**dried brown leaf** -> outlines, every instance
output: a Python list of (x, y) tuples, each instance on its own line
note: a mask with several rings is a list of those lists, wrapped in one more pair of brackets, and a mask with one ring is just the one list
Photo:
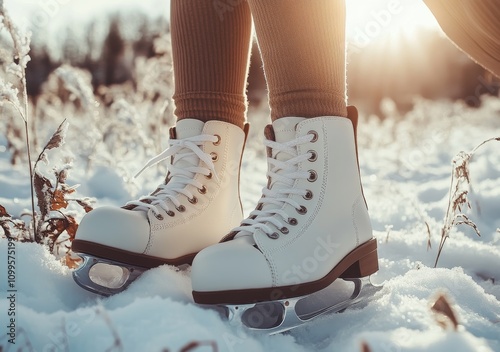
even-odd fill
[(444, 329), (450, 326), (456, 331), (458, 327), (458, 320), (450, 303), (448, 298), (444, 293), (440, 293), (435, 300), (431, 307), (432, 312), (434, 313), (434, 317), (437, 323)]
[(67, 232), (69, 236), (69, 240), (71, 241), (75, 238), (78, 227), (78, 225), (74, 217), (70, 216), (66, 216), (67, 223), (66, 232)]
[(8, 217), (10, 218), (11, 216), (1, 204), (0, 206), (0, 217)]
[(66, 209), (69, 203), (66, 201), (65, 196), (65, 192), (61, 190), (55, 190), (53, 193), (52, 197), (51, 206), (51, 210), (58, 210), (62, 208)]
[(34, 178), (34, 186), (35, 192), (37, 199), (37, 204), (39, 208), (41, 213), (42, 219), (46, 217), (51, 209), (50, 202), (52, 189), (53, 187), (49, 179), (48, 179), (39, 173), (35, 171)]
[(19, 219), (5, 218), (0, 219), (0, 228), (2, 228), (6, 237), (15, 239), (21, 241), (30, 240), (30, 234), (28, 230), (24, 221)]
[(12, 236), (11, 232), (10, 227), (7, 221), (0, 221), (0, 226), (3, 230), (5, 235), (7, 238), (11, 238)]
[(69, 186), (63, 183), (59, 186), (61, 186), (61, 191), (66, 194), (71, 194), (75, 192), (78, 186)]
[(68, 222), (63, 218), (52, 218), (47, 220), (47, 226), (46, 231), (48, 235), (53, 236), (54, 241), (61, 233), (65, 231), (68, 226)]
[(52, 136), (51, 138), (46, 145), (44, 149), (48, 150), (60, 147), (64, 142), (65, 137), (68, 126), (67, 120), (65, 119), (64, 119)]
[(64, 260), (64, 264), (68, 267), (72, 269), (76, 269), (80, 264), (81, 263), (81, 259), (78, 257), (73, 256), (73, 253), (70, 251), (68, 251), (65, 256)]
[(68, 174), (67, 170), (65, 169), (64, 169), (57, 172), (56, 170), (55, 174), (57, 181), (62, 184), (66, 182)]
[(85, 211), (87, 213), (93, 210), (93, 208), (90, 203), (89, 203), (84, 200), (77, 199), (76, 201)]

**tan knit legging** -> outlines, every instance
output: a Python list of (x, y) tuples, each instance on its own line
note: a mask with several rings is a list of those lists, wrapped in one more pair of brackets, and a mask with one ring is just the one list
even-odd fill
[(253, 19), (264, 66), (268, 88), (272, 119), (289, 116), (312, 117), (326, 115), (346, 116), (345, 81), (345, 7), (344, 0), (193, 0), (171, 0), (171, 28), (174, 66), (176, 115), (178, 119), (193, 118), (205, 121), (215, 119), (243, 126), (246, 112), (246, 84)]

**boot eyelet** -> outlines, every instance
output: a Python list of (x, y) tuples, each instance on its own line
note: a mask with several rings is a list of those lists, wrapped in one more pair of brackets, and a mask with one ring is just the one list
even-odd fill
[(313, 170), (309, 170), (309, 177), (306, 179), (310, 182), (314, 182), (316, 181), (318, 177), (316, 172)]
[(288, 234), (289, 233), (289, 229), (287, 227), (283, 227), (279, 230), (284, 234)]
[(218, 160), (218, 156), (217, 153), (213, 152), (210, 153), (212, 161), (214, 161), (214, 162)]
[(306, 214), (307, 212), (307, 208), (303, 206), (299, 207), (301, 208), (296, 209), (297, 213), (301, 214), (302, 215)]
[(311, 157), (307, 159), (309, 160), (307, 161), (313, 162), (317, 160), (317, 155), (316, 151), (312, 150), (310, 150), (307, 152), (311, 154)]
[(175, 215), (175, 213), (173, 211), (169, 210), (168, 212), (167, 210), (167, 215), (171, 217), (174, 217)]
[(277, 239), (279, 238), (279, 234), (276, 232), (271, 233), (273, 234), (267, 234), (268, 237), (272, 239)]
[(210, 171), (208, 175), (205, 175), (205, 176), (207, 179), (211, 179), (212, 178), (212, 174)]
[(184, 205), (181, 205), (178, 207), (175, 208), (180, 212), (184, 212), (186, 209)]
[(206, 194), (207, 189), (206, 188), (205, 186), (202, 186), (202, 188), (199, 188), (198, 191), (200, 194)]
[(164, 219), (163, 215), (160, 214), (160, 213), (156, 213), (153, 215), (157, 218), (155, 219), (162, 220)]
[(306, 190), (306, 194), (302, 197), (306, 200), (311, 200), (313, 198), (313, 194), (311, 190)]
[(199, 201), (198, 200), (194, 195), (192, 198), (188, 198), (188, 200), (191, 204), (195, 204)]
[(217, 139), (217, 141), (213, 142), (213, 145), (216, 146), (220, 145), (221, 139), (220, 135), (216, 134), (214, 135)]
[(312, 130), (307, 133), (313, 135), (313, 137), (311, 141), (313, 143), (317, 141), (318, 139), (318, 133), (315, 131)]
[(288, 224), (293, 225), (291, 226), (295, 226), (299, 223), (298, 222), (296, 218), (288, 218)]

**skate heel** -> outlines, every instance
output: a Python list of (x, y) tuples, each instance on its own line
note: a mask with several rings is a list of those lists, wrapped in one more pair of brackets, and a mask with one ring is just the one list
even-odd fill
[(345, 271), (340, 275), (340, 278), (360, 278), (368, 276), (377, 272), (379, 268), (378, 263), (378, 256), (376, 248), (370, 252), (366, 255), (361, 258), (353, 264)]

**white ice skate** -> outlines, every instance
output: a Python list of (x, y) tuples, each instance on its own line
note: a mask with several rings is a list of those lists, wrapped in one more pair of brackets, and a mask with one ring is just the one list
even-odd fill
[[(372, 230), (360, 182), (355, 136), (358, 112), (353, 108), (349, 108), (349, 119), (341, 117), (320, 117), (308, 119), (293, 117), (279, 119), (266, 128), (266, 144), (268, 151), (268, 184), (255, 210), (220, 243), (203, 250), (194, 259), (192, 271), (193, 296), (196, 303), (225, 306), (230, 320), (244, 319), (245, 312), (263, 305), (281, 305), (279, 317), (273, 325), (250, 326), (255, 329), (265, 329), (270, 332), (281, 332), (297, 326), (327, 312), (342, 310), (356, 300), (361, 290), (361, 278), (378, 271), (377, 244), (372, 235)], [(306, 313), (298, 311), (297, 306), (310, 295), (328, 287), (338, 278), (351, 280), (354, 284), (345, 300)]]
[(74, 280), (85, 289), (104, 295), (109, 295), (122, 291), (145, 270), (164, 264), (179, 266), (191, 264), (194, 257), (201, 249), (216, 243), (235, 226), (239, 224), (243, 218), (239, 192), (239, 176), (241, 159), (246, 135), (242, 129), (234, 125), (218, 121), (203, 122), (193, 119), (186, 119), (178, 122), (176, 127), (171, 130), (170, 147), (147, 163), (146, 168), (165, 159), (169, 159), (168, 173), (165, 181), (151, 195), (128, 203), (123, 207), (101, 207), (90, 212), (82, 220), (71, 249), (81, 256), (85, 262), (73, 273)]

